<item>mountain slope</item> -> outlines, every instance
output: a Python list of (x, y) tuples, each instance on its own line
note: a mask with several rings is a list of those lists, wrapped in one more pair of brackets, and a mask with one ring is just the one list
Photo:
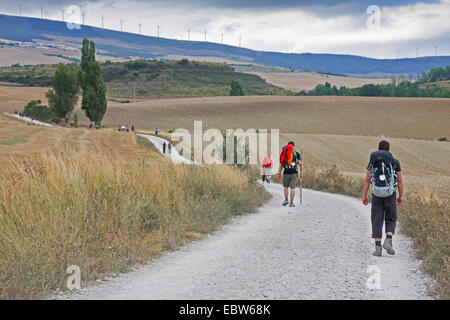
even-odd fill
[(83, 38), (89, 38), (95, 41), (98, 49), (103, 52), (116, 56), (129, 56), (147, 58), (153, 58), (168, 55), (179, 55), (213, 57), (218, 57), (251, 63), (290, 68), (298, 70), (317, 71), (350, 74), (405, 74), (426, 71), (434, 67), (450, 65), (450, 56), (425, 57), (410, 59), (375, 59), (351, 55), (319, 54), (306, 53), (298, 54), (258, 51), (217, 43), (193, 41), (185, 41), (153, 37), (86, 26), (82, 26), (81, 29), (68, 29), (66, 23), (56, 21), (16, 16), (0, 15), (0, 39), (28, 42), (44, 42), (75, 47), (80, 47)]

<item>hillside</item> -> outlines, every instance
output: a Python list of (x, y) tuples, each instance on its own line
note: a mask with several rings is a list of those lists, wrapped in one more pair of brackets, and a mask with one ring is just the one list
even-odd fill
[[(258, 76), (239, 72), (225, 64), (214, 63), (192, 62), (185, 60), (171, 62), (152, 60), (135, 60), (127, 62), (113, 62), (107, 61), (102, 64), (102, 76), (107, 88), (109, 97), (132, 99), (136, 93), (136, 98), (175, 97), (222, 96), (229, 95), (231, 81), (236, 79), (243, 88), (246, 95), (286, 95), (290, 93), (284, 89), (271, 85)], [(22, 66), (0, 69), (0, 82), (17, 83), (31, 86), (46, 87), (51, 86), (51, 76), (56, 69), (56, 65)]]
[(38, 42), (50, 45), (61, 45), (73, 48), (80, 48), (83, 38), (89, 38), (95, 41), (98, 49), (103, 54), (107, 54), (118, 57), (131, 57), (154, 58), (163, 57), (168, 55), (187, 56), (218, 57), (229, 60), (295, 69), (301, 71), (308, 71), (379, 76), (384, 76), (394, 74), (405, 74), (422, 72), (438, 66), (450, 65), (450, 56), (425, 57), (410, 59), (375, 59), (357, 56), (336, 54), (288, 53), (257, 51), (223, 44), (195, 41), (185, 41), (160, 38), (85, 26), (78, 30), (77, 29), (69, 30), (64, 22), (32, 18), (0, 15), (0, 39), (25, 42)]

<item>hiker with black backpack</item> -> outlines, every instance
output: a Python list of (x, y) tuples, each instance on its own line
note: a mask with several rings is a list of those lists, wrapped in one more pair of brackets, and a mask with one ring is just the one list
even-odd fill
[[(404, 190), (400, 163), (390, 152), (390, 143), (384, 140), (379, 142), (379, 149), (371, 154), (367, 170), (362, 193), (362, 200), (364, 205), (368, 205), (367, 193), (370, 185), (372, 189), (372, 206), (371, 210), (372, 232), (372, 237), (375, 241), (375, 250), (372, 254), (378, 257), (382, 255), (382, 247), (386, 250), (388, 254), (393, 255), (395, 254), (392, 242), (392, 238), (395, 232), (397, 217), (397, 204), (400, 205), (403, 201), (403, 196)], [(385, 224), (385, 228), (386, 238), (383, 246), (381, 246), (383, 223)], [(397, 198), (397, 189), (398, 187), (399, 193)]]
[[(290, 141), (287, 145), (283, 147), (280, 157), (280, 164), (278, 174), (280, 176), (283, 169), (283, 183), (285, 200), (281, 205), (286, 206), (289, 204), (290, 207), (295, 207), (294, 203), (296, 183), (297, 183), (298, 175), (297, 167), (302, 165), (301, 154), (295, 150), (294, 146), (294, 142)], [(290, 189), (290, 202), (289, 199), (289, 187)]]

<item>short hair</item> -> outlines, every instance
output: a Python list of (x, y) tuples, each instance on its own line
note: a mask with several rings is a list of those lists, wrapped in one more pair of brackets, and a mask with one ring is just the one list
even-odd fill
[(288, 144), (290, 144), (294, 146), (295, 146), (294, 142), (292, 141), (288, 142)]
[(390, 143), (387, 141), (385, 140), (383, 140), (379, 142), (379, 146), (378, 149), (381, 150), (389, 151), (390, 149)]

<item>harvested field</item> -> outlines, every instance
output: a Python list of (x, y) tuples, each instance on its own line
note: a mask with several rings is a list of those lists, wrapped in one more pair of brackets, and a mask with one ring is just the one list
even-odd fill
[(382, 136), (412, 139), (434, 140), (444, 137), (450, 138), (450, 100), (435, 98), (381, 98), (359, 97), (270, 97), (244, 96), (246, 97), (221, 97), (165, 99), (143, 101), (133, 104), (109, 103), (107, 112), (104, 119), (104, 124), (115, 128), (122, 124), (133, 124), (139, 129), (153, 129), (157, 127), (166, 131), (181, 128), (192, 130), (194, 120), (202, 120), (204, 128), (269, 128), (279, 128), (282, 133)]
[(18, 111), (22, 111), (25, 105), (32, 100), (40, 99), (42, 103), (47, 104), (47, 100), (45, 94), (48, 90), (48, 88), (34, 87), (24, 87), (14, 86), (0, 85), (0, 114), (3, 114), (3, 112), (7, 112), (12, 113), (16, 110)]
[(345, 86), (351, 88), (359, 87), (365, 84), (387, 84), (391, 82), (391, 79), (387, 78), (370, 78), (348, 77), (327, 75), (305, 72), (252, 72), (255, 74), (266, 80), (268, 82), (286, 89), (294, 91), (308, 90), (312, 90), (318, 85), (327, 82), (338, 87)]

